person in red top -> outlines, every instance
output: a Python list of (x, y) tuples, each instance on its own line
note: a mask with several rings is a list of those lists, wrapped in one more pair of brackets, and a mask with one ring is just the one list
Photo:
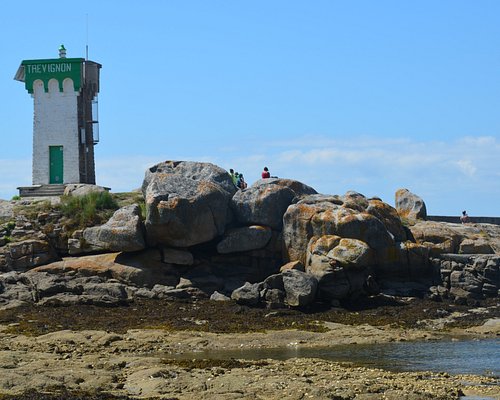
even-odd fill
[(267, 167), (264, 167), (264, 169), (261, 175), (262, 177), (262, 179), (270, 178), (270, 173)]

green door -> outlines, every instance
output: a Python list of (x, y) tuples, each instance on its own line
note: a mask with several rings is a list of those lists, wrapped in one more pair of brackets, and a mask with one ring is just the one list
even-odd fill
[(50, 154), (49, 152), (50, 162), (50, 177), (49, 184), (63, 184), (63, 146), (50, 146), (49, 148)]

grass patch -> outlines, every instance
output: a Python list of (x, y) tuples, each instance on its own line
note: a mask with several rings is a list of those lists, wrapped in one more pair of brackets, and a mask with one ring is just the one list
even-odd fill
[(55, 208), (51, 204), (51, 202), (47, 200), (37, 201), (32, 203), (28, 205), (15, 205), (13, 209), (14, 215), (21, 215), (32, 221), (36, 220), (38, 215), (41, 213), (46, 213), (50, 212)]
[(0, 227), (0, 239), (2, 239), (5, 243), (9, 243), (12, 241), (11, 234), (16, 225), (14, 221), (10, 221), (3, 224)]
[(120, 193), (114, 193), (113, 196), (120, 208), (123, 207), (134, 204), (138, 204), (141, 210), (141, 215), (144, 220), (146, 217), (146, 210), (144, 197), (142, 192), (124, 192)]
[(117, 193), (113, 193), (112, 195), (116, 202), (118, 203), (119, 207), (123, 207), (128, 205), (135, 204), (144, 203), (144, 198), (142, 192), (121, 192)]
[(83, 196), (62, 196), (61, 199), (60, 209), (66, 219), (66, 226), (71, 229), (82, 229), (90, 226), (99, 225), (106, 222), (111, 216), (113, 212), (119, 208), (118, 203), (109, 192), (93, 192)]
[(5, 228), (9, 233), (9, 235), (11, 231), (15, 228), (16, 224), (14, 221), (10, 221), (5, 224)]

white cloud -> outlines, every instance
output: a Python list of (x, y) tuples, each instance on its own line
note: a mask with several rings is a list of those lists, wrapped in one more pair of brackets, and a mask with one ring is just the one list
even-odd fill
[(459, 142), (469, 146), (488, 146), (497, 145), (498, 147), (498, 144), (493, 136), (482, 136), (474, 137), (468, 136), (463, 138), (459, 141)]
[(477, 169), (470, 160), (464, 159), (463, 159), (456, 162), (457, 166), (459, 167), (460, 171), (466, 175), (471, 177), (475, 175)]
[(407, 139), (379, 138), (321, 139), (317, 142), (308, 136), (303, 138), (292, 138), (283, 143), (274, 142), (272, 148), (266, 147), (265, 151), (256, 146), (246, 148), (250, 155), (235, 158), (233, 166), (238, 164), (251, 171), (246, 180), (259, 179), (260, 170), (264, 164), (255, 163), (250, 161), (257, 152), (274, 174), (299, 180), (312, 186), (321, 192), (339, 194), (352, 189), (369, 196), (377, 195), (391, 202), (397, 189), (405, 186), (423, 197), (429, 199), (428, 209), (433, 213), (454, 214), (453, 207), (459, 209), (472, 203), (485, 215), (500, 215), (499, 203), (490, 201), (500, 195), (500, 177), (498, 164), (499, 144), (494, 137), (462, 138), (450, 142), (436, 141), (421, 141)]
[[(259, 178), (263, 167), (268, 165), (273, 175), (299, 180), (324, 193), (341, 194), (348, 190), (356, 190), (368, 196), (379, 196), (391, 203), (397, 188), (406, 187), (423, 197), (427, 204), (430, 213), (453, 214), (455, 205), (458, 210), (466, 208), (473, 213), (475, 206), (484, 215), (499, 215), (500, 179), (498, 156), (500, 152), (500, 144), (496, 138), (488, 136), (459, 138), (449, 142), (411, 140), (407, 138), (380, 138), (358, 137), (335, 139), (307, 136), (291, 138), (285, 142), (275, 142), (271, 145), (241, 140), (239, 150), (226, 154), (207, 149), (197, 150), (189, 148), (190, 154), (168, 154), (169, 159), (202, 161), (211, 162), (227, 169), (232, 168), (243, 173), (250, 184)], [(99, 184), (111, 187), (115, 192), (132, 190), (141, 186), (146, 168), (166, 159), (165, 155), (129, 155), (108, 157), (96, 154), (97, 180)], [(5, 160), (0, 160), (0, 167), (3, 173), (0, 178), (0, 198), (9, 198), (16, 193), (15, 187), (30, 183), (31, 160)], [(216, 156), (206, 155), (207, 151), (213, 152)]]

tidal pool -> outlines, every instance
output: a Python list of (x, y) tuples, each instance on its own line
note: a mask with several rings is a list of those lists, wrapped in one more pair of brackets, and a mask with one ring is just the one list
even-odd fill
[(484, 340), (435, 341), (415, 342), (402, 342), (362, 345), (345, 345), (316, 348), (305, 348), (292, 345), (284, 348), (262, 349), (216, 350), (181, 354), (175, 357), (191, 359), (191, 358), (228, 359), (234, 358), (255, 360), (268, 358), (280, 360), (298, 357), (319, 358), (339, 362), (348, 362), (358, 365), (386, 369), (392, 371), (416, 371), (423, 370), (448, 372), (454, 374), (469, 374), (495, 376), (500, 376), (500, 339), (488, 339)]

